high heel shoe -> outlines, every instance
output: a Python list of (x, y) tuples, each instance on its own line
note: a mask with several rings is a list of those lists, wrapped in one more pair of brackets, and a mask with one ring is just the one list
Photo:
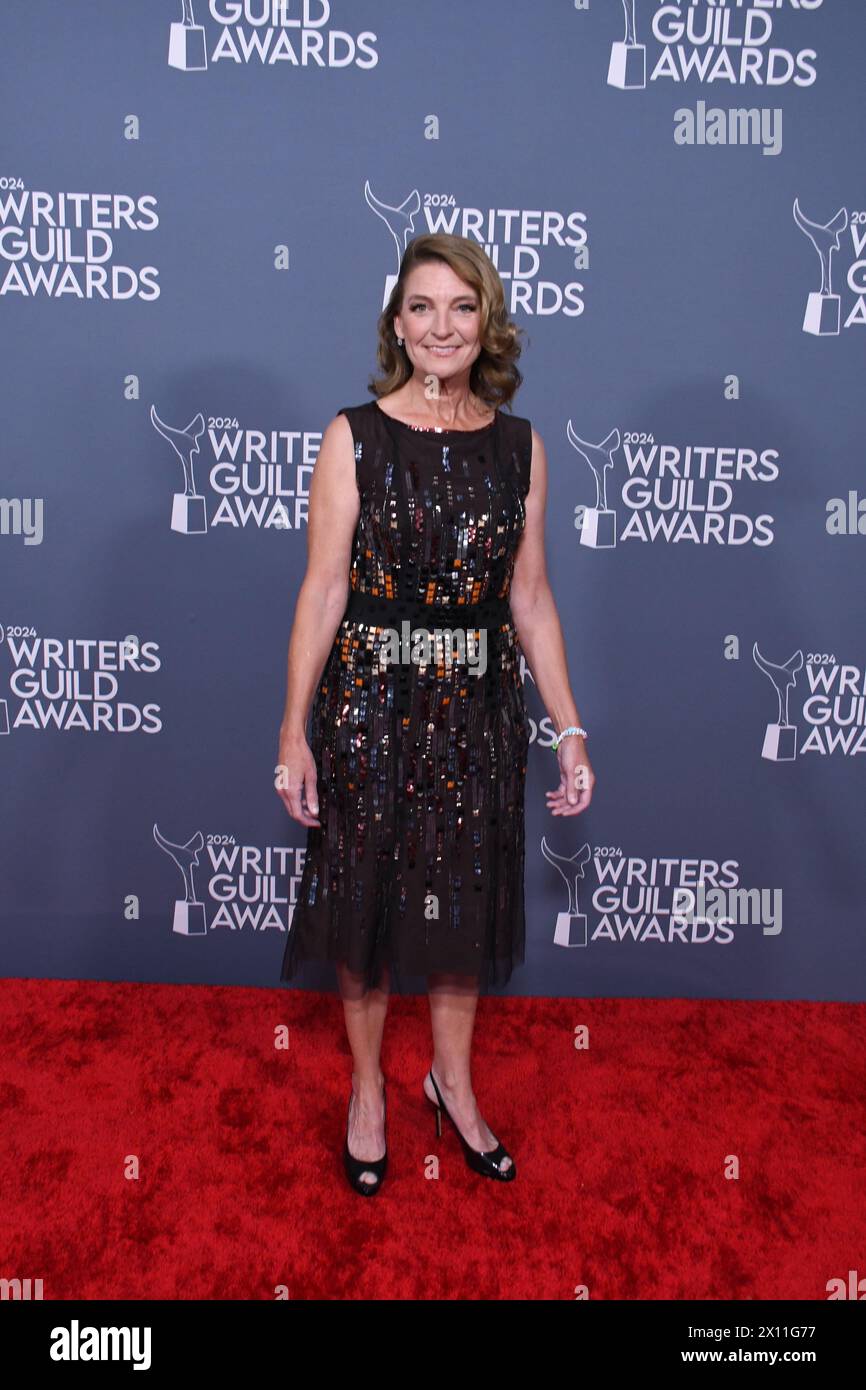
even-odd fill
[[(387, 1145), (381, 1160), (363, 1160), (355, 1158), (349, 1151), (348, 1136), (349, 1117), (353, 1092), (350, 1092), (346, 1134), (343, 1153), (344, 1165), (347, 1177), (354, 1190), (364, 1196), (371, 1196), (378, 1192), (385, 1176), (387, 1165)], [(361, 1174), (372, 1173), (377, 1177), (375, 1182), (363, 1181)], [(383, 1084), (383, 1120), (385, 1117), (386, 1103), (385, 1088)]]
[[(439, 1103), (432, 1101), (425, 1090), (424, 1095), (435, 1111), (436, 1129), (437, 1137), (441, 1137), (441, 1117), (443, 1112), (451, 1123), (461, 1143), (466, 1161), (469, 1167), (480, 1174), (502, 1181), (512, 1181), (516, 1176), (516, 1165), (500, 1142), (493, 1151), (476, 1151), (467, 1143), (445, 1105), (431, 1069), (429, 1075)], [(505, 1159), (511, 1159), (510, 1166), (503, 1170), (501, 1165)]]

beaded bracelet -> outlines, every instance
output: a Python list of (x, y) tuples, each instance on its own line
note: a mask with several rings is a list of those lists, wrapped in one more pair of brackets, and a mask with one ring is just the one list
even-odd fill
[(552, 746), (554, 751), (558, 750), (559, 745), (564, 738), (570, 735), (579, 735), (585, 738), (588, 737), (588, 733), (583, 727), (577, 726), (569, 726), (558, 735), (554, 740)]

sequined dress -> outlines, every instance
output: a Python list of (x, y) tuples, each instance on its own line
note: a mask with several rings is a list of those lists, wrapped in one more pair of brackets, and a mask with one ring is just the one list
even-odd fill
[[(374, 402), (342, 409), (352, 429), (360, 512), (353, 544), (347, 607), (321, 674), (312, 704), (309, 741), (317, 767), (320, 825), (307, 830), (307, 850), (283, 957), (281, 980), (292, 981), (305, 961), (341, 961), (374, 986), (386, 960), (398, 991), (405, 977), (451, 972), (476, 976), (480, 988), (505, 984), (524, 957), (524, 788), (530, 732), (520, 672), (520, 648), (507, 603), (516, 551), (524, 527), (532, 448), (530, 421), (498, 410), (492, 423), (472, 431), (420, 429), (390, 417)], [(407, 659), (418, 628), (445, 636), (414, 661)], [(465, 634), (466, 646), (451, 649), (447, 632)]]

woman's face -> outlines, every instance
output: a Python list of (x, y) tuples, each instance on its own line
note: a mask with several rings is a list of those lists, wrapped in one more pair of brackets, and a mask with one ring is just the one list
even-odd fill
[(402, 313), (394, 316), (395, 333), (404, 340), (406, 351), (417, 372), (424, 377), (434, 375), (443, 381), (467, 376), (471, 366), (482, 350), (479, 336), (481, 306), (479, 296), (444, 262), (430, 262), (415, 267), (408, 277), (405, 288)]

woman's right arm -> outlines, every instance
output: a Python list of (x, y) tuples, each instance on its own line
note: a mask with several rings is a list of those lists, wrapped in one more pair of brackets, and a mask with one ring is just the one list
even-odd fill
[(306, 724), (311, 700), (345, 611), (348, 592), (352, 545), (361, 506), (355, 479), (354, 438), (346, 415), (337, 415), (326, 428), (314, 467), (310, 490), (307, 545), (307, 570), (298, 594), (288, 651), (286, 701), (279, 733), (277, 791), (290, 814), (304, 825), (317, 825), (316, 767), (306, 736)]

